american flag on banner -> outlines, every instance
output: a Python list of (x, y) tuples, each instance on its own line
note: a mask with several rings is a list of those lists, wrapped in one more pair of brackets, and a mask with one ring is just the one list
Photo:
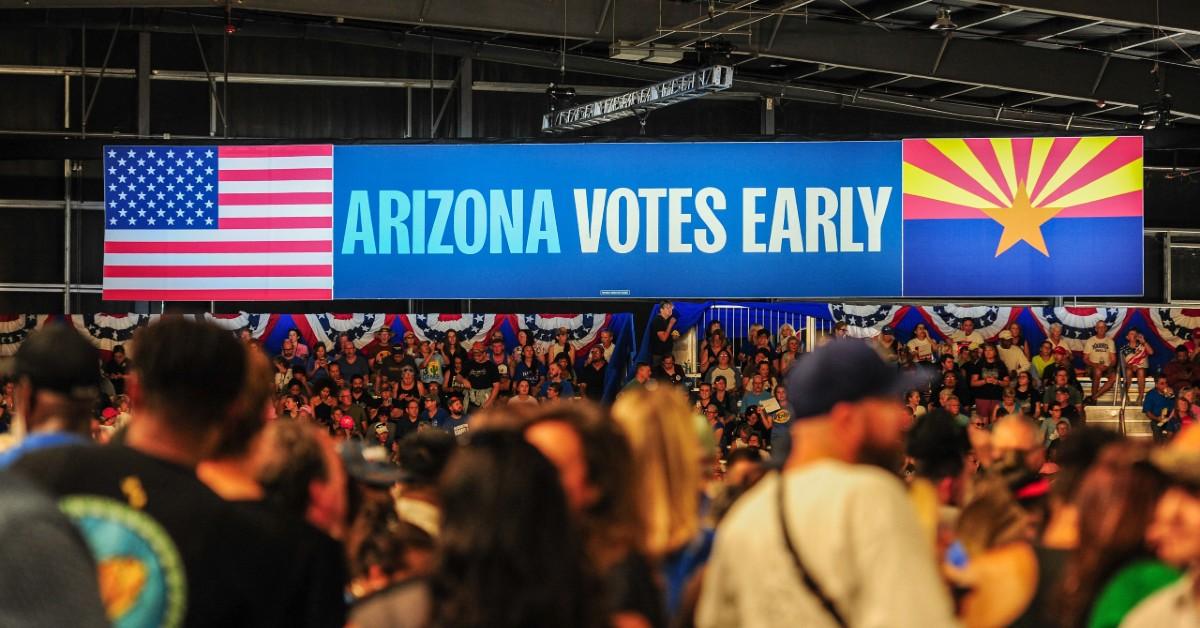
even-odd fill
[(333, 281), (333, 148), (330, 144), (281, 146), (108, 146), (104, 154), (105, 220), (103, 298), (109, 300), (331, 300)]

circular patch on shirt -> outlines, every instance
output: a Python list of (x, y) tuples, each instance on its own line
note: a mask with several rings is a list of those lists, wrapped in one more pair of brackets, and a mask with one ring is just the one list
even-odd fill
[(158, 626), (166, 628), (182, 626), (186, 607), (187, 584), (182, 561), (172, 540), (159, 523), (145, 513), (112, 498), (76, 495), (63, 498), (59, 506), (73, 521), (84, 537), (97, 563), (101, 597), (108, 617), (114, 627)]
[(781, 410), (776, 412), (773, 418), (774, 423), (779, 424), (783, 424), (787, 423), (790, 419), (790, 413), (786, 410)]

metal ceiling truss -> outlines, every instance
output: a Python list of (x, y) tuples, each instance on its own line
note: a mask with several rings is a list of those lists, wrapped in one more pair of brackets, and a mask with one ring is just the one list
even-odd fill
[[(1021, 93), (1031, 98), (1058, 98), (1136, 107), (1155, 98), (1148, 61), (1134, 58), (1110, 58), (1087, 51), (1026, 46), (1010, 41), (956, 37), (912, 29), (886, 29), (840, 20), (787, 17), (778, 14), (808, 10), (811, 0), (796, 0), (756, 13), (754, 0), (718, 4), (710, 17), (706, 5), (648, 0), (571, 0), (564, 11), (547, 10), (542, 0), (517, 0), (502, 3), (485, 0), (401, 0), (385, 3), (368, 0), (347, 0), (334, 4), (313, 0), (242, 0), (241, 8), (262, 10), (337, 17), (416, 24), (433, 27), (518, 34), (586, 41), (606, 35), (643, 44), (683, 38), (682, 45), (690, 45), (720, 33), (755, 27), (760, 35), (741, 51), (764, 58), (817, 64), (819, 69), (843, 68), (952, 83), (956, 97), (983, 87)], [(1021, 0), (1014, 2), (979, 1), (982, 22), (1000, 16), (1001, 7), (1065, 16), (1064, 21), (1037, 38), (1052, 38), (1072, 29), (1068, 21), (1089, 20), (1157, 28), (1144, 8), (1125, 6), (1148, 4), (1121, 0)], [(438, 53), (558, 69), (560, 52), (474, 42), (448, 43), (437, 37)], [(366, 37), (375, 43), (363, 42), (365, 28), (309, 26), (298, 28), (302, 36), (419, 51), (422, 34), (374, 33)], [(644, 80), (661, 80), (675, 72), (643, 64), (630, 64), (579, 54), (567, 55), (567, 70)], [(1175, 114), (1200, 119), (1200, 80), (1190, 68), (1160, 67), (1172, 96)], [(1181, 10), (1193, 0), (1161, 0), (1163, 29), (1200, 33), (1200, 12)], [(894, 16), (929, 3), (919, 0), (880, 0), (862, 8), (873, 19)], [(914, 98), (922, 108), (936, 107), (927, 94), (890, 91), (883, 86), (887, 99)], [(760, 90), (787, 98), (794, 85), (763, 79)], [(203, 2), (159, 0), (155, 6), (195, 6)], [(0, 0), (0, 8), (24, 5), (24, 0)], [(104, 2), (104, 6), (142, 6), (146, 3)], [(254, 23), (250, 22), (238, 34), (252, 35)], [(661, 5), (661, 28), (653, 26)], [(38, 6), (55, 5), (55, 0), (43, 0)], [(739, 79), (735, 90), (749, 84)], [(757, 26), (774, 15), (773, 23)]]
[(1194, 0), (976, 0), (971, 0), (977, 4), (1011, 8), (1083, 20), (1091, 20), (1097, 23), (1111, 23), (1128, 27), (1152, 28), (1177, 31), (1200, 35), (1200, 13)]

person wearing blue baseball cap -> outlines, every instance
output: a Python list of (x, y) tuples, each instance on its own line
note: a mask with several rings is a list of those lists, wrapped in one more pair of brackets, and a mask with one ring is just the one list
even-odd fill
[(933, 551), (923, 534), (897, 471), (903, 450), (903, 392), (920, 386), (923, 374), (889, 366), (867, 342), (835, 339), (797, 362), (785, 381), (791, 410), (790, 451), (786, 452), (782, 471), (765, 478), (736, 504), (718, 528), (697, 612), (697, 625), (703, 628), (723, 626), (919, 626), (926, 628), (956, 625), (951, 599), (936, 570)]

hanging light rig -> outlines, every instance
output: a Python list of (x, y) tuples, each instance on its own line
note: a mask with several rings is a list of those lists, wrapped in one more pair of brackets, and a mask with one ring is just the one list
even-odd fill
[(727, 89), (732, 85), (733, 67), (719, 65), (707, 67), (648, 86), (607, 98), (571, 107), (551, 111), (543, 116), (542, 132), (549, 134), (564, 133), (634, 116), (642, 117), (651, 111)]

